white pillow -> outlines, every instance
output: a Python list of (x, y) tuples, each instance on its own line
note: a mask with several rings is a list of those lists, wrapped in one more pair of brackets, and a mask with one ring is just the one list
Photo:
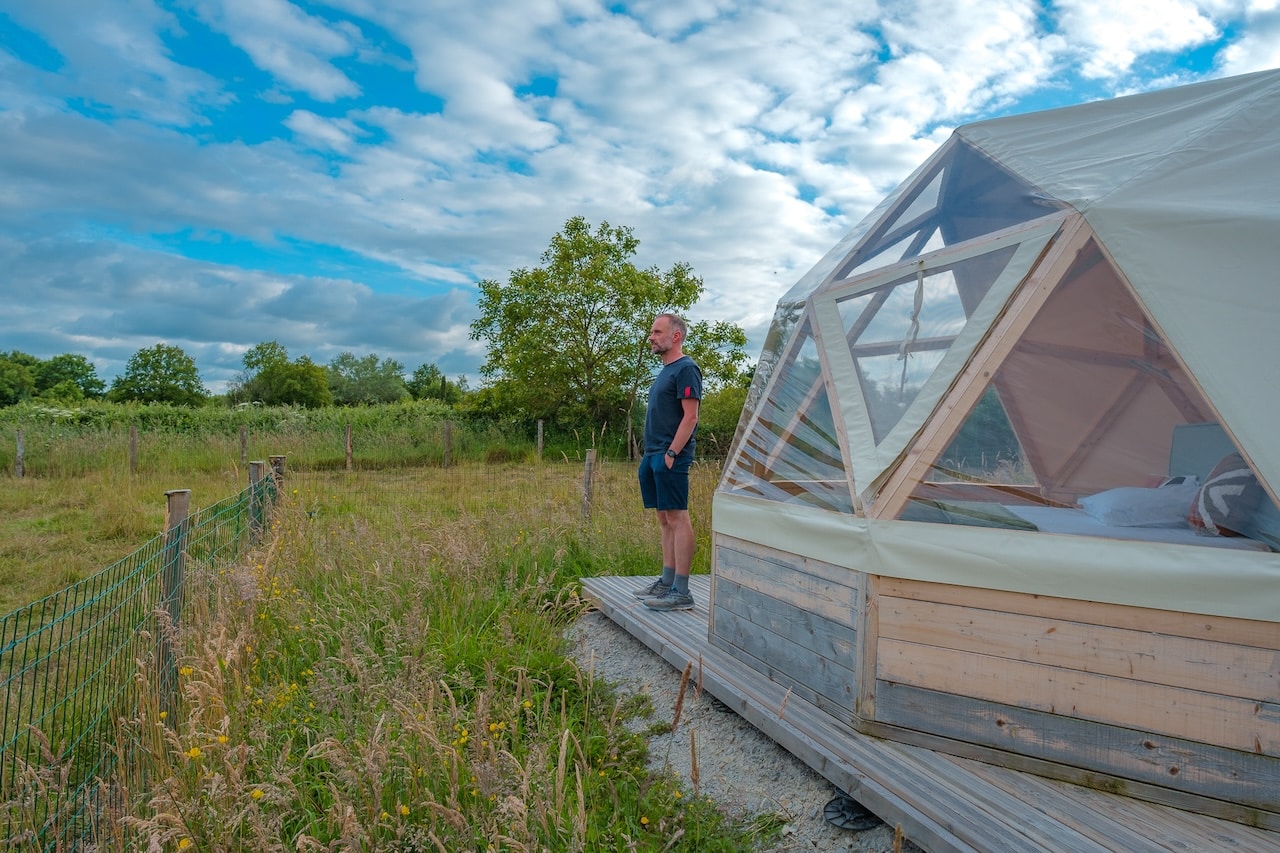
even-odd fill
[(1154, 527), (1187, 527), (1187, 513), (1200, 488), (1194, 478), (1186, 478), (1184, 482), (1168, 484), (1157, 488), (1121, 487), (1108, 490), (1080, 499), (1079, 504), (1091, 516), (1104, 525), (1113, 526)]

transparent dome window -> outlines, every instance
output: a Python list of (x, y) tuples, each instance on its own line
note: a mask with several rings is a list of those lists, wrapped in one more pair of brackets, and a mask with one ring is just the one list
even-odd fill
[(1017, 250), (1014, 245), (952, 264), (905, 275), (882, 286), (836, 302), (853, 359), (875, 439), (878, 443), (893, 429), (942, 360), (976, 308)]
[(1098, 247), (1090, 242), (1030, 321), (994, 359), (989, 383), (939, 452), (919, 454), (927, 465), (897, 517), (902, 519), (1259, 550), (1280, 548), (1280, 513), (1172, 349)]
[(814, 339), (806, 322), (782, 358), (774, 365), (772, 379), (738, 442), (737, 453), (727, 471), (722, 488), (771, 500), (797, 502), (842, 512), (853, 512), (853, 505), (827, 388)]

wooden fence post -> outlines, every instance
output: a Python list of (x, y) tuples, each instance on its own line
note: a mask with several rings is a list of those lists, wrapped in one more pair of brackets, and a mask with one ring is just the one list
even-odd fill
[(175, 716), (177, 695), (176, 659), (173, 644), (180, 623), (184, 589), (185, 559), (185, 537), (190, 509), (190, 489), (166, 491), (166, 514), (163, 539), (161, 582), (161, 606), (167, 613), (169, 625), (160, 625), (158, 633), (159, 647), (159, 672), (161, 709)]
[(592, 509), (594, 472), (596, 457), (596, 449), (589, 449), (586, 454), (582, 496), (582, 512), (584, 521), (589, 521)]
[(451, 466), (452, 446), (452, 423), (449, 419), (444, 422), (444, 434), (443, 441), (444, 445), (443, 454), (443, 466), (446, 470)]
[(262, 533), (264, 516), (262, 494), (263, 490), (261, 486), (266, 466), (263, 461), (251, 461), (249, 465), (249, 523), (251, 540), (256, 542)]
[(346, 470), (352, 470), (353, 464), (353, 453), (352, 430), (352, 425), (348, 423), (345, 430), (345, 446)]
[(136, 425), (130, 425), (129, 453), (129, 462), (131, 474), (135, 474), (137, 470), (138, 444), (138, 429)]
[(286, 455), (272, 455), (268, 457), (270, 469), (278, 487), (282, 486), (285, 476), (285, 467)]
[(540, 418), (537, 422), (536, 455), (537, 460), (541, 462), (543, 457), (544, 441), (544, 421)]
[(16, 435), (16, 456), (14, 472), (15, 472), (15, 477), (20, 478), (24, 477), (25, 469), (24, 455), (25, 451), (24, 434), (23, 429), (18, 429)]

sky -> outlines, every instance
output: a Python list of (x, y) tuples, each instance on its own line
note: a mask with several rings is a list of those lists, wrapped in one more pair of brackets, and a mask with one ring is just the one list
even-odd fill
[(245, 350), (267, 340), (324, 365), (343, 352), (399, 361), (408, 373), (427, 362), (477, 388), (487, 344), (469, 338), (481, 282), (537, 266), (551, 239), (571, 217), (633, 229), (641, 268), (689, 264), (706, 288), (690, 319), (733, 322), (746, 330), (754, 360), (779, 297), (962, 124), (1280, 66), (1280, 0), (637, 0), (0, 0), (0, 352), (84, 355), (109, 384), (138, 350), (164, 343), (191, 355), (208, 390), (220, 394), (242, 374)]

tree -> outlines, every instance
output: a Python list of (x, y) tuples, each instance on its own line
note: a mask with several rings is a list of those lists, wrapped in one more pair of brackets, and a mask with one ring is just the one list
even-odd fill
[(268, 342), (262, 342), (251, 347), (241, 359), (249, 378), (271, 367), (276, 367), (289, 362), (287, 349), (277, 341), (273, 340)]
[(452, 383), (433, 362), (417, 367), (406, 384), (411, 395), (415, 400), (434, 399), (451, 405), (460, 401), (463, 396), (463, 383)]
[(270, 364), (260, 371), (244, 388), (247, 398), (269, 405), (296, 405), (311, 408), (333, 405), (334, 399), (330, 385), (328, 372), (323, 366), (315, 364), (308, 356), (302, 356), (294, 362), (285, 361)]
[(704, 375), (704, 393), (713, 393), (722, 389), (735, 388), (748, 389), (753, 374), (744, 348), (748, 342), (745, 330), (731, 323), (720, 321), (710, 325), (703, 320), (692, 324), (684, 351), (697, 362)]
[[(493, 383), (485, 403), (510, 416), (528, 420), (545, 419), (563, 426), (601, 428), (610, 423), (628, 422), (638, 397), (653, 375), (654, 363), (646, 342), (653, 318), (664, 311), (685, 312), (703, 293), (703, 284), (686, 263), (676, 263), (663, 273), (656, 268), (638, 269), (632, 261), (639, 244), (631, 229), (602, 223), (594, 233), (583, 217), (568, 219), (562, 232), (555, 235), (541, 258), (543, 267), (513, 270), (506, 285), (490, 280), (480, 282), (479, 318), (471, 324), (471, 338), (488, 341), (489, 349), (481, 373)], [(708, 339), (697, 343), (709, 352), (722, 343), (732, 352), (733, 340), (721, 337), (731, 325), (701, 326)], [(711, 366), (738, 363), (731, 354)]]
[(327, 368), (329, 383), (335, 404), (344, 405), (374, 404), (395, 402), (410, 396), (403, 377), (404, 369), (400, 363), (390, 358), (380, 361), (375, 353), (359, 359), (350, 352), (344, 352), (335, 358)]
[(178, 347), (158, 342), (155, 346), (138, 350), (128, 361), (124, 372), (113, 381), (108, 399), (115, 401), (164, 402), (182, 405), (199, 405), (209, 395), (200, 380), (194, 360)]
[[(73, 401), (87, 398), (91, 399), (103, 397), (107, 385), (97, 376), (94, 366), (83, 355), (64, 353), (38, 364), (34, 371), (37, 394), (55, 399)], [(79, 395), (64, 386), (69, 382), (79, 389)]]
[(31, 398), (35, 392), (34, 368), (40, 361), (34, 357), (16, 350), (0, 354), (0, 405), (6, 406), (15, 404)]
[(329, 375), (324, 367), (316, 364), (305, 355), (290, 363), (286, 348), (275, 340), (257, 344), (246, 352), (242, 360), (246, 371), (230, 396), (239, 401), (254, 401), (269, 405), (295, 405), (312, 408), (333, 404), (333, 396), (329, 383)]

